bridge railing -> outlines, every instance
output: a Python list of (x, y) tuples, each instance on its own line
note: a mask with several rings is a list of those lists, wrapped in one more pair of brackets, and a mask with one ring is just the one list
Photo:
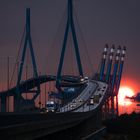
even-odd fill
[(106, 127), (102, 127), (102, 128), (96, 131), (95, 131), (87, 136), (80, 139), (83, 140), (98, 140), (103, 136), (106, 134)]

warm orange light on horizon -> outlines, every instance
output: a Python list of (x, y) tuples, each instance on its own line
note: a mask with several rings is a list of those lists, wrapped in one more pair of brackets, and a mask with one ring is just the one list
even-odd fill
[(119, 91), (118, 98), (119, 105), (124, 106), (124, 105), (128, 106), (132, 104), (132, 102), (124, 97), (126, 97), (126, 96), (130, 97), (134, 95), (134, 92), (131, 88), (127, 87), (120, 87)]

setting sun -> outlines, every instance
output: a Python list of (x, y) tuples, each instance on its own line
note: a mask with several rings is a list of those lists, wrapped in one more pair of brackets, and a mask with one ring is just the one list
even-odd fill
[(129, 100), (125, 99), (126, 96), (130, 97), (134, 95), (134, 92), (131, 88), (127, 87), (120, 87), (118, 96), (119, 104), (120, 105), (127, 105), (128, 106), (132, 104), (133, 103)]

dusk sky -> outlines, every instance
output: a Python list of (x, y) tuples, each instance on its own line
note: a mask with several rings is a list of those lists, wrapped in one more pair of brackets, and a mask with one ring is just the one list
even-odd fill
[[(101, 54), (104, 46), (107, 42), (110, 47), (113, 43), (117, 48), (119, 44), (120, 46), (126, 46), (127, 51), (123, 73), (122, 85), (132, 86), (135, 92), (140, 91), (140, 31), (140, 0), (74, 0), (73, 4), (80, 26), (84, 40), (88, 50), (90, 59), (93, 66), (94, 72), (96, 72), (101, 58)], [(62, 21), (63, 16), (66, 11), (67, 5), (67, 0), (4, 0), (0, 0), (0, 56), (1, 60), (8, 56), (12, 57), (16, 57), (22, 35), (25, 23), (25, 16), (26, 8), (31, 8), (31, 22), (32, 38), (34, 46), (38, 68), (41, 73), (45, 73), (50, 74), (53, 69), (58, 67), (54, 61), (60, 59), (56, 57), (55, 52), (60, 51), (58, 48), (61, 48), (61, 44), (57, 49), (50, 51), (51, 47), (55, 40), (57, 34), (60, 39), (59, 33), (61, 34), (63, 40), (63, 34), (60, 29), (65, 29), (65, 24), (59, 25)], [(82, 51), (81, 56), (83, 60), (86, 54), (85, 55)], [(2, 69), (2, 61), (0, 66)], [(77, 35), (81, 35), (78, 32)], [(59, 30), (58, 34), (57, 32)]]

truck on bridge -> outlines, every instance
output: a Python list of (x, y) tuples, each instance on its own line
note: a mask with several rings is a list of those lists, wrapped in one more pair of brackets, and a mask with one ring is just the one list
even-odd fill
[(50, 100), (46, 102), (46, 111), (49, 112), (55, 112), (59, 110), (59, 104), (54, 101)]

